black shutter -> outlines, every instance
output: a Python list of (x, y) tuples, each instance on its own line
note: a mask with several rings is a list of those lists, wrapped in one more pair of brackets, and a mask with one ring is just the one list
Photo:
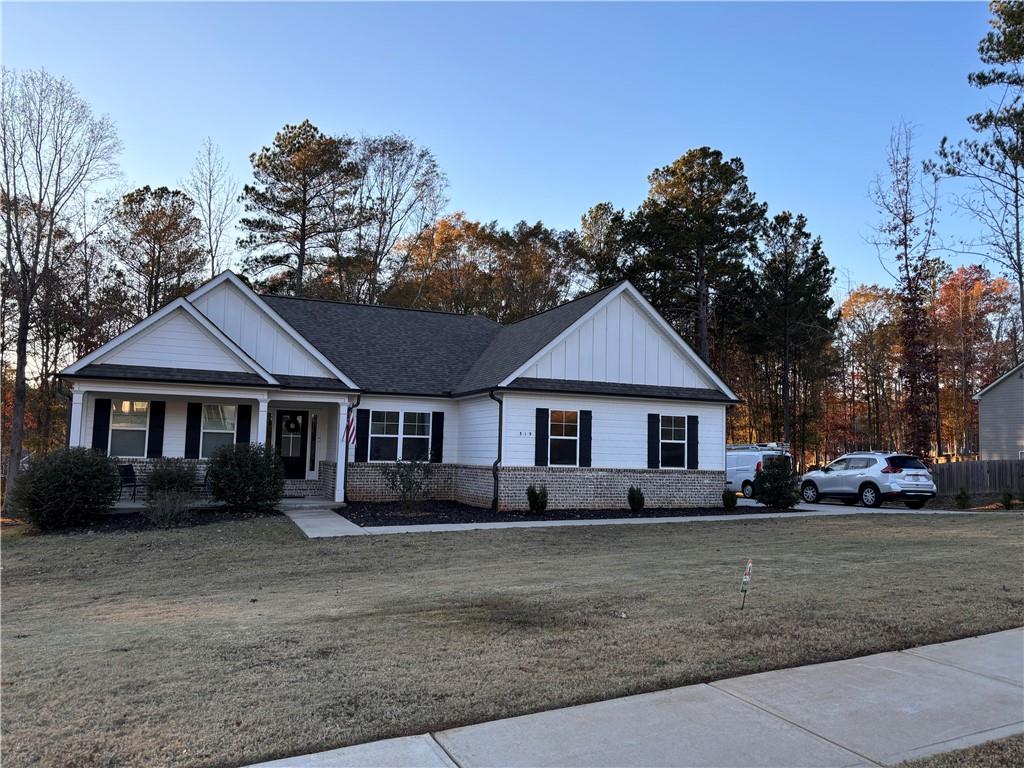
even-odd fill
[(441, 463), (443, 459), (444, 431), (444, 412), (432, 412), (431, 435), (430, 446), (430, 455), (429, 459), (431, 463)]
[(166, 403), (163, 401), (151, 401), (149, 405), (150, 412), (149, 419), (149, 429), (147, 449), (146, 454), (147, 458), (158, 458), (162, 457), (165, 417), (165, 407)]
[(109, 448), (109, 434), (111, 410), (111, 400), (108, 398), (95, 399), (95, 405), (92, 435), (92, 448), (97, 451), (106, 454)]
[(191, 458), (195, 459), (199, 458), (201, 437), (202, 409), (202, 403), (189, 402), (187, 406), (186, 428), (185, 439), (185, 447), (184, 452), (185, 458)]
[(592, 440), (592, 411), (588, 410), (581, 410), (579, 414), (579, 467), (590, 467), (592, 462), (592, 452), (591, 448)]
[(699, 427), (698, 416), (690, 414), (687, 418), (686, 438), (687, 454), (687, 469), (698, 469), (699, 441)]
[(647, 462), (648, 468), (656, 469), (660, 467), (660, 414), (648, 414), (647, 455)]
[(246, 444), (250, 442), (251, 432), (251, 426), (252, 408), (251, 404), (239, 404), (237, 407), (236, 432), (235, 439), (236, 444)]
[(536, 415), (535, 440), (535, 466), (548, 466), (548, 440), (549, 418), (549, 410), (544, 408), (536, 408)]
[(356, 441), (354, 455), (354, 462), (361, 463), (367, 462), (368, 456), (369, 431), (370, 421), (370, 410), (361, 408), (356, 410)]

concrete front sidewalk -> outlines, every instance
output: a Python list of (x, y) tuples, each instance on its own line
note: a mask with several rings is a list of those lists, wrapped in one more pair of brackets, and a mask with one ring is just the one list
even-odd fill
[(893, 765), (907, 759), (953, 750), (1024, 732), (1024, 628), (979, 637), (860, 658), (771, 672), (549, 711), (412, 737), (399, 738), (259, 764), (259, 768), (417, 766), (436, 768), (483, 768), (489, 766), (780, 766), (860, 766)]

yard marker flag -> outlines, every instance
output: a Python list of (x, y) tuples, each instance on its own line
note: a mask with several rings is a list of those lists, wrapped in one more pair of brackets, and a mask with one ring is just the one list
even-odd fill
[(353, 410), (350, 410), (347, 422), (345, 435), (346, 443), (355, 445), (356, 441), (356, 433), (355, 414)]

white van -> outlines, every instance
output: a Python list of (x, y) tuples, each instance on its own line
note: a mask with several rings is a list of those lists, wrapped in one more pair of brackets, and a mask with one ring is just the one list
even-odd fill
[(763, 467), (766, 459), (778, 457), (790, 457), (785, 445), (776, 443), (766, 443), (764, 444), (754, 444), (732, 445), (727, 446), (726, 460), (726, 488), (734, 492), (739, 491), (747, 498), (751, 498), (754, 493), (754, 479)]

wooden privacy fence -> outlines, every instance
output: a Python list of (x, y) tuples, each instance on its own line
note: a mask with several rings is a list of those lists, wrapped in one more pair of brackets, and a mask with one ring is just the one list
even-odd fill
[(960, 488), (965, 488), (968, 493), (989, 493), (998, 494), (1005, 490), (1016, 491), (1024, 490), (1024, 460), (1012, 460), (967, 461), (937, 464), (932, 467), (934, 481), (940, 494), (956, 494)]

